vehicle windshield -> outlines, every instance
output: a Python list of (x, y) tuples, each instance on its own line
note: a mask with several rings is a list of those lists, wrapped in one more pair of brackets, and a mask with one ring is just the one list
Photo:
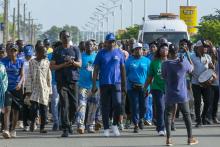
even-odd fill
[(162, 37), (167, 39), (170, 42), (174, 44), (179, 45), (179, 41), (182, 39), (188, 39), (187, 34), (186, 32), (146, 32), (144, 33), (143, 42), (148, 44)]

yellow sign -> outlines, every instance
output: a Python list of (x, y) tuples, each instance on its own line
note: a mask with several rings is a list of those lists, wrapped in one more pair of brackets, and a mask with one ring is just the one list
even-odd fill
[(180, 6), (180, 19), (184, 20), (186, 24), (188, 27), (188, 31), (190, 35), (196, 34), (197, 33), (197, 29), (196, 27), (198, 24), (198, 14), (197, 7), (195, 6)]

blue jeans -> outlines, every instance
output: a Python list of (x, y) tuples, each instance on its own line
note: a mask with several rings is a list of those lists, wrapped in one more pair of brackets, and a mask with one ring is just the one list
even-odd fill
[(160, 131), (164, 131), (165, 126), (164, 122), (164, 118), (165, 114), (164, 116), (165, 106), (165, 101), (163, 96), (163, 92), (159, 90), (151, 90), (151, 91), (153, 98), (154, 102), (155, 101), (156, 118), (157, 124), (156, 123), (156, 128), (158, 132)]
[(132, 116), (132, 120), (134, 124), (134, 125), (138, 125), (139, 121), (140, 123), (143, 118), (144, 120), (144, 116), (146, 112), (145, 99), (144, 94), (144, 90), (142, 89), (133, 89), (128, 91), (128, 95), (131, 103)]
[(153, 104), (152, 95), (150, 94), (146, 99), (146, 109), (145, 120), (152, 122), (153, 116), (153, 110), (152, 106)]
[(59, 117), (59, 113), (58, 109), (59, 103), (59, 95), (57, 90), (57, 86), (56, 85), (52, 85), (52, 94), (51, 103), (52, 115), (54, 124), (60, 125), (59, 124), (59, 119), (60, 121)]

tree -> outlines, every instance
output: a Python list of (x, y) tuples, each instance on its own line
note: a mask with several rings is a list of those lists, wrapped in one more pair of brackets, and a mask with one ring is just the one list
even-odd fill
[(124, 39), (128, 39), (133, 38), (137, 39), (140, 27), (139, 25), (135, 25), (134, 27), (130, 27), (126, 28), (126, 30), (123, 34), (119, 34), (117, 35), (117, 39), (121, 40)]
[(207, 39), (213, 42), (214, 45), (219, 46), (220, 44), (220, 10), (216, 10), (215, 13), (216, 14), (212, 14), (205, 16), (203, 16), (199, 25), (198, 30), (198, 35), (196, 37), (197, 39), (202, 38)]
[(45, 31), (41, 36), (40, 34), (40, 39), (43, 40), (46, 38), (50, 39), (53, 42), (59, 40), (59, 34), (62, 30), (66, 30), (66, 31), (70, 32), (72, 39), (72, 40), (75, 44), (79, 39), (79, 34), (80, 30), (77, 28), (79, 27), (66, 25), (62, 27), (52, 26), (49, 30)]

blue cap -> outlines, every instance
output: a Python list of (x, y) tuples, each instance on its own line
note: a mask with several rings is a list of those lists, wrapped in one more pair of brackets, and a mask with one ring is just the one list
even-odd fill
[(114, 34), (113, 33), (109, 33), (108, 35), (107, 33), (105, 40), (108, 41), (115, 41), (116, 39)]
[(148, 44), (144, 44), (143, 48), (147, 50), (149, 50), (149, 45)]
[(24, 55), (27, 56), (32, 56), (33, 54), (33, 46), (31, 45), (26, 45), (26, 47), (25, 45), (23, 49), (24, 51)]

